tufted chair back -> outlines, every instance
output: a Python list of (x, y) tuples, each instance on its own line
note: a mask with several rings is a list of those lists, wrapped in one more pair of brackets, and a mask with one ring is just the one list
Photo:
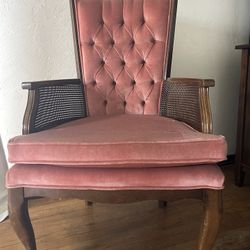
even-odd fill
[(172, 0), (73, 0), (73, 7), (75, 19), (77, 48), (79, 56), (80, 73), (84, 84), (89, 116), (126, 113), (133, 114), (158, 114), (159, 110), (159, 100), (163, 81), (170, 72), (172, 45), (174, 24), (176, 1)]

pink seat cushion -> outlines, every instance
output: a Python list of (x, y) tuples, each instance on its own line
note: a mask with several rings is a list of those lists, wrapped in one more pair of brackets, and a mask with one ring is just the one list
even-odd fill
[(13, 163), (32, 164), (45, 164), (85, 167), (97, 166), (100, 167), (148, 167), (185, 165), (189, 165), (220, 162), (226, 158), (227, 146), (223, 136), (219, 136), (200, 133), (190, 127), (184, 123), (171, 119), (154, 115), (130, 115), (125, 114), (121, 115), (99, 116), (85, 118), (71, 122), (55, 128), (32, 134), (22, 136), (18, 136), (10, 140), (8, 145), (9, 155), (9, 161)]
[(163, 168), (131, 168), (127, 169), (103, 168), (71, 168), (55, 166), (43, 165), (31, 166), (33, 165), (16, 165), (8, 171), (6, 178), (6, 184), (7, 188), (16, 188), (20, 187), (41, 188), (70, 189), (87, 190), (135, 190), (174, 190), (205, 189), (223, 189), (224, 176), (220, 168), (215, 165), (207, 165)]

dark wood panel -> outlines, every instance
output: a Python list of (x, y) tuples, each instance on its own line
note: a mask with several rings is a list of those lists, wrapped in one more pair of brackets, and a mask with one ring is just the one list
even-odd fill
[(244, 181), (245, 173), (244, 168), (250, 166), (250, 62), (250, 44), (248, 45), (244, 45), (236, 46), (236, 49), (242, 49), (241, 71), (240, 82), (239, 100), (238, 115), (237, 141), (236, 157), (235, 176), (235, 182), (237, 186), (242, 186)]
[(244, 117), (245, 121), (244, 122), (243, 142), (242, 161), (244, 163), (250, 165), (250, 62), (249, 64), (250, 58), (250, 53), (248, 53), (248, 65), (246, 71), (246, 105)]
[(116, 204), (123, 203), (128, 203), (149, 200), (163, 200), (174, 201), (182, 199), (198, 199), (202, 200), (203, 196), (203, 191), (198, 189), (191, 192), (188, 190), (176, 190), (175, 192), (163, 190), (130, 190), (110, 191), (88, 190), (63, 190), (63, 192), (59, 189), (55, 190), (47, 189), (34, 189), (24, 188), (24, 195), (26, 198), (33, 197), (42, 197), (58, 199), (59, 196), (61, 200), (62, 199), (72, 198), (83, 199), (88, 200), (93, 202), (110, 203)]
[(246, 44), (242, 45), (239, 45), (234, 48), (238, 49), (250, 49), (250, 44)]

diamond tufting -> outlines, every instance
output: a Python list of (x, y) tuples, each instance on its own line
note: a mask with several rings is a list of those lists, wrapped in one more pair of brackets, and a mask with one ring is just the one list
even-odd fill
[(139, 0), (135, 1), (127, 0), (76, 0), (76, 7), (77, 22), (82, 70), (88, 104), (89, 116), (97, 115), (123, 113), (138, 114), (158, 114), (159, 100), (161, 85), (164, 78), (165, 67), (167, 58), (168, 38), (169, 22), (171, 1), (167, 0)]

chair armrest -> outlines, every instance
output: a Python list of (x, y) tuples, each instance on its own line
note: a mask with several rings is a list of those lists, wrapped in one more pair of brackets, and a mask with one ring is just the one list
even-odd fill
[(32, 82), (26, 82), (22, 83), (22, 89), (28, 89), (28, 99), (23, 121), (23, 134), (27, 134), (37, 132), (57, 126), (66, 122), (80, 118), (86, 117), (87, 115), (84, 92), (84, 88), (82, 83), (80, 79), (67, 79), (63, 80), (46, 81)]
[(205, 133), (212, 133), (212, 117), (210, 104), (209, 97), (209, 87), (215, 86), (214, 80), (210, 79), (203, 79), (181, 78), (168, 78), (163, 84), (160, 103), (160, 114), (167, 117), (182, 121), (188, 124), (198, 131)]

